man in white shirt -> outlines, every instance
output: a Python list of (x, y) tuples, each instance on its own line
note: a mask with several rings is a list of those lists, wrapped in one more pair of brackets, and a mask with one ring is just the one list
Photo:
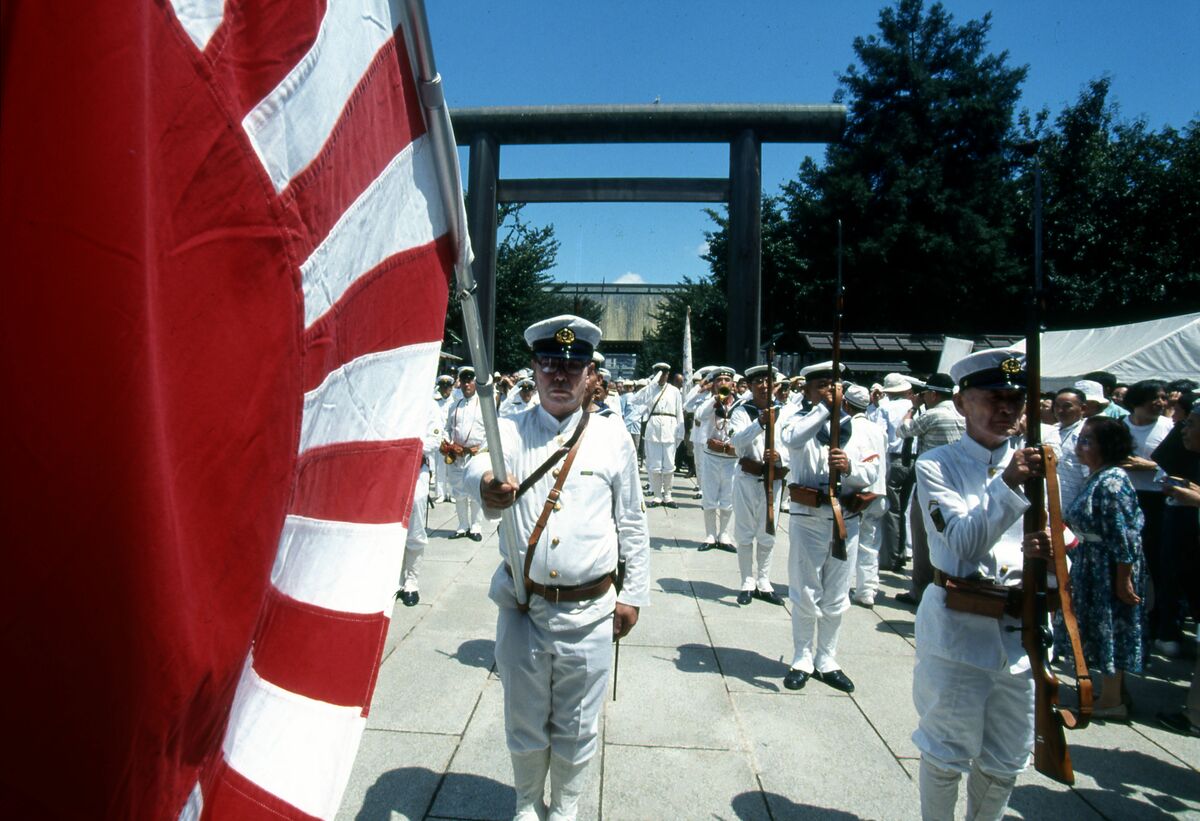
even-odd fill
[(709, 387), (698, 395), (698, 401), (694, 400), (694, 415), (693, 430), (699, 432), (696, 438), (701, 443), (697, 454), (697, 466), (701, 481), (702, 506), (706, 535), (700, 551), (708, 550), (715, 546), (733, 550), (730, 526), (733, 515), (733, 482), (736, 459), (736, 451), (730, 440), (730, 416), (735, 402), (733, 394), (733, 368), (719, 366), (710, 371), (704, 383)]
[[(968, 773), (967, 818), (1001, 819), (1017, 776), (1027, 765), (1034, 742), (1034, 684), (1022, 639), (1018, 589), (1023, 565), (1023, 514), (1030, 504), (1023, 491), (1023, 481), (1042, 472), (1038, 450), (1018, 447), (1016, 435), (1024, 411), (1025, 379), (1023, 353), (1008, 349), (974, 352), (952, 366), (951, 375), (961, 389), (953, 401), (965, 419), (966, 433), (959, 441), (925, 452), (916, 463), (918, 500), (928, 532), (934, 582), (923, 595), (916, 617), (916, 661), (912, 693), (920, 721), (912, 739), (921, 753), (919, 783), (923, 818), (953, 819), (961, 774)], [(947, 607), (946, 585), (953, 584), (967, 595), (972, 581), (987, 581), (1015, 588), (1003, 615), (992, 617)]]
[(1060, 491), (1061, 509), (1066, 511), (1087, 482), (1088, 474), (1087, 468), (1079, 462), (1075, 452), (1075, 448), (1086, 417), (1084, 413), (1086, 398), (1082, 392), (1075, 388), (1063, 388), (1054, 397), (1053, 409), (1059, 424), (1058, 432), (1061, 450), (1057, 470)]
[[(451, 394), (454, 388), (455, 378), (447, 373), (438, 377), (434, 400), (440, 412), (439, 428), (445, 423), (451, 403), (455, 401)], [(447, 471), (447, 464), (441, 456), (436, 455), (433, 459), (434, 486), (433, 491), (435, 501), (448, 502), (452, 500)]]
[(672, 489), (676, 450), (684, 436), (683, 401), (679, 390), (669, 382), (670, 368), (669, 363), (659, 362), (652, 366), (655, 375), (639, 395), (639, 402), (647, 408), (647, 420), (643, 445), (651, 495), (657, 498), (664, 507), (678, 508), (672, 497)]
[(913, 406), (913, 384), (900, 373), (888, 373), (881, 387), (888, 401), (880, 409), (887, 428), (887, 486), (888, 492), (887, 509), (884, 515), (879, 557), (880, 567), (898, 572), (902, 570), (906, 560), (907, 536), (906, 516), (913, 485), (913, 462), (916, 458), (915, 441), (911, 436), (900, 436), (899, 429), (906, 415)]
[[(508, 482), (496, 481), (481, 459), (470, 466), (467, 486), (492, 518), (512, 507), (519, 543), (507, 544), (501, 528), (501, 553), (515, 555), (524, 570), (528, 607), (519, 608), (508, 562), (502, 561), (493, 576), (489, 596), (499, 607), (495, 656), (504, 692), (506, 737), (513, 764), (517, 796), (516, 819), (544, 819), (543, 791), (549, 771), (551, 819), (574, 820), (588, 762), (596, 754), (598, 726), (613, 656), (612, 643), (635, 626), (640, 608), (649, 602), (649, 537), (634, 449), (620, 417), (587, 414), (584, 408), (592, 351), (600, 338), (600, 328), (578, 317), (565, 315), (534, 324), (524, 333), (531, 350), (540, 405), (523, 414), (499, 420)], [(615, 590), (619, 559), (624, 562), (623, 587)], [(540, 474), (524, 493), (518, 495), (518, 484)]]
[[(878, 559), (881, 530), (880, 524), (887, 504), (886, 487), (886, 470), (881, 461), (872, 484), (862, 492), (870, 498), (861, 513), (857, 556), (853, 603), (872, 610), (879, 592), (879, 564)], [(883, 459), (886, 451), (886, 441), (883, 429), (867, 417), (866, 410), (870, 403), (869, 393), (865, 387), (856, 385), (846, 387), (845, 401), (848, 410), (852, 415), (851, 424), (852, 436), (868, 444), (868, 449)]]
[(414, 500), (407, 533), (399, 589), (396, 596), (405, 606), (411, 607), (419, 603), (419, 575), (424, 552), (428, 542), (426, 525), (429, 502), (431, 466), (438, 461), (444, 463), (439, 454), (439, 446), (442, 440), (442, 426), (446, 417), (437, 403), (432, 398), (429, 402), (430, 411), (422, 441), (422, 463), (414, 493)]
[(463, 366), (458, 373), (462, 397), (450, 405), (445, 424), (445, 437), (440, 450), (448, 466), (448, 475), (455, 500), (458, 527), (451, 539), (467, 537), (475, 541), (482, 541), (481, 525), (482, 516), (478, 505), (464, 489), (465, 473), (472, 460), (484, 443), (485, 432), (473, 367)]
[(534, 404), (535, 391), (534, 380), (526, 378), (517, 382), (511, 396), (501, 405), (500, 416), (513, 416), (526, 410)]
[[(790, 506), (789, 511), (789, 597), (792, 603), (793, 656), (783, 684), (789, 689), (801, 689), (811, 677), (844, 692), (853, 692), (854, 685), (835, 660), (841, 620), (849, 605), (849, 589), (855, 566), (860, 515), (847, 509), (848, 497), (873, 485), (880, 466), (881, 454), (870, 450), (870, 444), (853, 437), (851, 419), (840, 402), (834, 410), (839, 428), (839, 448), (830, 448), (831, 403), (833, 399), (833, 367), (831, 361), (805, 367), (805, 396), (813, 410), (787, 416), (780, 428), (780, 443), (789, 449)], [(844, 515), (846, 559), (835, 558), (832, 553), (835, 519), (827, 495), (832, 468), (840, 472)]]

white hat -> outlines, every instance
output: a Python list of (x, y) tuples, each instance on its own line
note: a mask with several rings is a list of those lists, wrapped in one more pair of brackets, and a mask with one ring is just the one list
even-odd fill
[(457, 373), (460, 381), (462, 381), (464, 377), (468, 377), (468, 381), (475, 379), (475, 369), (471, 366), (463, 366), (457, 369)]
[(605, 381), (611, 380), (611, 372), (604, 368), (599, 368), (597, 372)]
[(525, 378), (529, 378), (533, 376), (532, 370), (528, 368), (522, 368), (515, 373), (516, 377), (524, 379)]
[[(805, 379), (830, 378), (833, 376), (833, 364), (831, 360), (809, 365), (802, 368), (799, 375)], [(844, 363), (839, 363), (839, 374), (844, 374), (846, 369)]]
[(883, 388), (880, 383), (876, 382), (871, 385), (870, 390), (873, 392), (878, 391), (882, 392)]
[(745, 379), (745, 376), (736, 372), (733, 375), (734, 382), (737, 382)]
[[(761, 364), (747, 368), (745, 375), (746, 380), (752, 380), (767, 374), (769, 366), (765, 364)], [(788, 378), (776, 369), (774, 369), (774, 381), (783, 381)]]
[(598, 351), (593, 351), (592, 356), (592, 362), (598, 366), (602, 365), (605, 361), (605, 357)]
[(886, 393), (901, 393), (913, 389), (913, 384), (906, 377), (899, 373), (894, 372), (886, 375), (881, 387), (882, 391)]
[(437, 382), (439, 385), (444, 384), (453, 384), (454, 380), (453, 376), (446, 374), (444, 374), (437, 377)]
[(844, 397), (847, 403), (853, 407), (860, 409), (866, 408), (870, 403), (870, 396), (868, 391), (865, 387), (858, 385), (849, 385), (844, 392)]
[(962, 391), (970, 388), (1024, 390), (1026, 386), (1025, 355), (1023, 351), (1012, 348), (1000, 348), (980, 351), (967, 355), (951, 366), (950, 375)]
[(524, 339), (534, 354), (550, 356), (588, 362), (592, 361), (593, 353), (601, 338), (601, 331), (599, 327), (583, 318), (569, 314), (557, 316), (535, 323), (527, 328), (524, 333)]
[(1099, 383), (1091, 380), (1081, 380), (1074, 383), (1073, 388), (1078, 391), (1084, 394), (1086, 400), (1095, 402), (1101, 405), (1108, 405), (1110, 400), (1104, 396), (1103, 389)]
[(535, 386), (534, 382), (528, 378), (522, 378), (517, 384), (518, 390), (533, 390)]
[(652, 372), (656, 372), (661, 370), (670, 371), (670, 365), (665, 362), (659, 362), (652, 365), (651, 370)]
[(733, 378), (735, 374), (733, 368), (726, 366), (713, 366), (705, 376), (710, 379), (715, 379), (719, 377), (726, 377)]

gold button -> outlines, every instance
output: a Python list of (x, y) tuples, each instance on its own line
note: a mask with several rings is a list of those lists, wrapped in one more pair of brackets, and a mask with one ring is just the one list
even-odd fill
[(555, 468), (552, 472), (552, 476), (556, 478), (558, 477), (560, 473), (560, 469), (559, 468)]
[(554, 506), (554, 510), (557, 511), (561, 510), (562, 506), (560, 502), (556, 502)]
[(560, 539), (557, 537), (553, 538), (552, 537), (551, 544), (552, 546), (556, 546), (560, 543)]
[(556, 570), (551, 570), (549, 574), (550, 578), (557, 578), (559, 574)]

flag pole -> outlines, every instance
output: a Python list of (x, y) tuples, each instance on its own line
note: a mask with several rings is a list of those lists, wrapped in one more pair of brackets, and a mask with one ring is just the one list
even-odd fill
[(686, 385), (690, 385), (693, 370), (692, 351), (692, 344), (690, 320), (690, 305), (686, 306), (681, 368)]
[[(470, 268), (472, 257), (466, 226), (466, 217), (456, 145), (440, 76), (436, 70), (423, 0), (406, 0), (408, 23), (406, 27), (421, 103), (426, 115), (429, 142), (433, 150), (439, 189), (449, 231), (457, 252), (455, 267), (456, 298), (460, 301), (469, 351), (476, 371), (477, 389), (493, 476), (502, 481), (508, 479), (501, 444), (492, 367), (484, 340), (482, 323), (476, 296), (476, 283)], [(520, 544), (513, 509), (503, 510), (500, 525), (502, 542), (508, 545), (506, 557), (514, 583), (517, 602), (522, 607), (527, 604), (527, 595), (523, 584), (524, 572), (518, 553)]]

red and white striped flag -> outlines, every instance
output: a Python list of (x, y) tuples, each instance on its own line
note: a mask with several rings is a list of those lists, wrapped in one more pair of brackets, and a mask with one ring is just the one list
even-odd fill
[(7, 285), (4, 306), (6, 401), (3, 654), (7, 674), (2, 721), (9, 750), (0, 786), (0, 810), (6, 818), (331, 818), (338, 808), (366, 719), (398, 577), (445, 314), (452, 248), (398, 10), (385, 0), (166, 0), (132, 3), (60, 3), (26, 0), (2, 8), (0, 234)]

